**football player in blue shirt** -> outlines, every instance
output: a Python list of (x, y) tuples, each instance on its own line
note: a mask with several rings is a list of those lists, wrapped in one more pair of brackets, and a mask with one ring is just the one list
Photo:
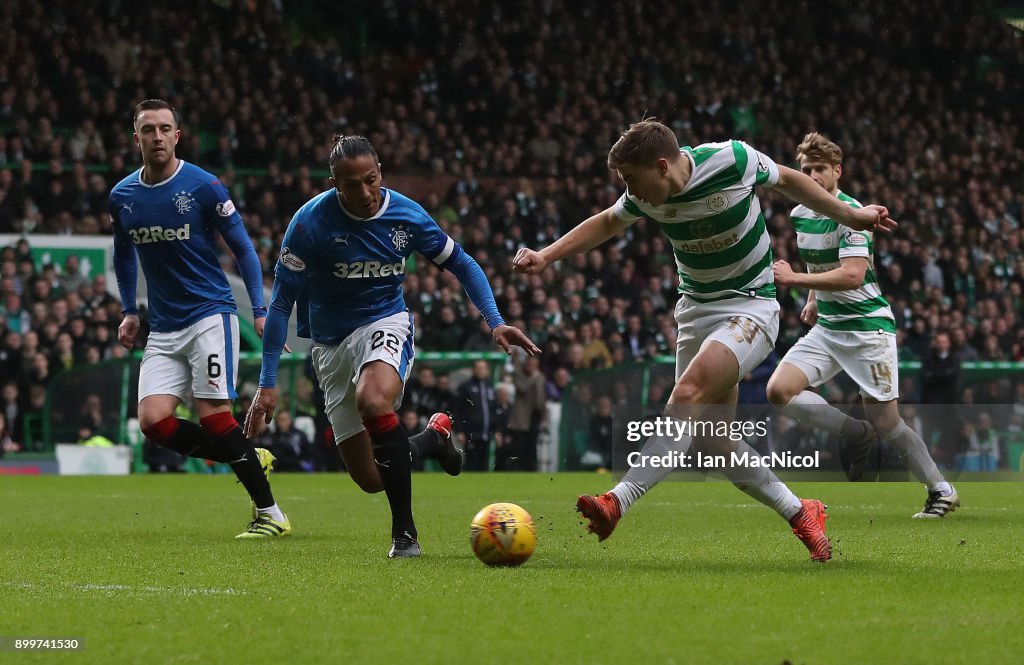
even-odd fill
[(479, 265), (437, 225), (421, 206), (394, 190), (382, 188), (378, 155), (366, 137), (337, 135), (329, 159), (333, 188), (311, 199), (295, 214), (283, 238), (265, 334), (261, 382), (246, 420), (246, 434), (253, 434), (260, 418), (269, 422), (277, 403), (276, 372), (293, 304), (299, 299), (300, 329), (307, 321), (313, 342), (312, 359), (325, 396), (326, 410), (348, 471), (364, 492), (386, 492), (392, 512), (392, 544), (388, 557), (415, 557), (421, 554), (411, 508), (411, 451), (438, 458), (447, 472), (455, 476), (461, 469), (462, 454), (451, 441), (451, 422), (445, 414), (435, 414), (426, 430), (410, 439), (400, 426), (396, 414), (413, 362), (413, 319), (405, 303), (403, 289), (407, 258), (415, 251), (456, 276), (489, 325), (495, 342), (508, 353), (515, 344), (533, 355), (541, 352), (521, 330), (504, 324), (489, 285)]
[[(266, 315), (263, 298), (261, 267), (244, 225), (225, 187), (211, 174), (176, 157), (174, 150), (180, 136), (176, 112), (166, 101), (151, 99), (139, 103), (133, 112), (134, 138), (142, 154), (143, 166), (116, 185), (108, 196), (114, 234), (114, 266), (125, 315), (118, 332), (120, 343), (131, 350), (140, 327), (136, 304), (137, 256), (147, 280), (151, 329), (140, 368), (138, 415), (142, 431), (151, 440), (185, 455), (229, 464), (252, 499), (253, 517), (247, 529), (236, 537), (244, 539), (288, 536), (292, 525), (274, 501), (267, 476), (274, 457), (267, 450), (255, 450), (231, 414), (231, 402), (235, 397), (239, 335), (235, 302), (215, 250), (217, 234), (224, 238), (236, 257), (250, 297), (257, 332), (261, 334)], [(178, 404), (191, 392), (201, 424), (174, 417)]]

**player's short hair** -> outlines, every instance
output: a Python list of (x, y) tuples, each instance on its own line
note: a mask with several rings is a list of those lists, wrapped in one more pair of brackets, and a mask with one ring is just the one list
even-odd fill
[(661, 158), (673, 161), (680, 157), (678, 139), (670, 128), (653, 118), (648, 118), (632, 124), (627, 129), (610, 149), (607, 160), (609, 169), (616, 170), (627, 164), (649, 166)]
[(139, 116), (143, 112), (149, 110), (155, 110), (166, 109), (171, 111), (176, 128), (180, 128), (180, 117), (178, 111), (167, 101), (154, 98), (141, 101), (135, 105), (132, 115), (132, 125), (135, 126)]
[(816, 132), (811, 132), (806, 135), (798, 146), (796, 156), (798, 162), (805, 159), (815, 162), (821, 162), (836, 166), (842, 164), (843, 154), (842, 149), (835, 143), (831, 141), (821, 134)]
[(369, 140), (363, 136), (355, 135), (348, 135), (336, 134), (333, 138), (333, 145), (329, 157), (329, 166), (332, 173), (337, 162), (339, 161), (351, 159), (367, 154), (372, 155), (375, 162), (379, 161), (378, 155)]

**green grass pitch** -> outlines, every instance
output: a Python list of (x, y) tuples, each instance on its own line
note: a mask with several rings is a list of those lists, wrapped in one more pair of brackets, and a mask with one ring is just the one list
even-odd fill
[[(585, 533), (573, 509), (576, 494), (608, 489), (609, 475), (416, 475), (415, 506), (424, 554), (420, 560), (387, 561), (389, 513), (384, 495), (363, 495), (345, 475), (273, 475), (276, 498), (293, 521), (295, 537), (271, 542), (234, 541), (249, 517), (244, 491), (228, 476), (138, 476), (111, 478), (7, 477), (0, 480), (0, 502), (5, 517), (0, 554), (0, 636), (81, 636), (86, 650), (59, 657), (67, 662), (118, 663), (745, 663), (1018, 663), (1024, 650), (1024, 513), (1019, 483), (960, 483), (963, 508), (940, 522), (910, 520), (923, 503), (924, 490), (909, 483), (793, 485), (798, 494), (828, 502), (835, 559), (816, 565), (780, 518), (723, 482), (666, 482), (636, 505), (611, 539), (600, 545)], [(535, 518), (540, 543), (532, 559), (520, 569), (489, 569), (475, 560), (468, 546), (468, 523), (479, 508), (495, 500), (521, 503)], [(55, 654), (0, 654), (1, 662), (51, 662)]]

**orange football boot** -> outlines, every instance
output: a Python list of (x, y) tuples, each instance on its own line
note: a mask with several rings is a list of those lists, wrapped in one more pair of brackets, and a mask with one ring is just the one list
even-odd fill
[(578, 498), (576, 505), (576, 510), (589, 520), (587, 527), (588, 532), (597, 534), (600, 542), (607, 539), (614, 530), (622, 514), (618, 501), (612, 493), (608, 492), (597, 496), (583, 495)]
[(832, 558), (832, 545), (825, 532), (825, 523), (828, 516), (826, 512), (827, 507), (820, 500), (802, 499), (801, 503), (803, 507), (790, 521), (793, 532), (809, 550), (811, 559), (820, 562), (824, 562)]

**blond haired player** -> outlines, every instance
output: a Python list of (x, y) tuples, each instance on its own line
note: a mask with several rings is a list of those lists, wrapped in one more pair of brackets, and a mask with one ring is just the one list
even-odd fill
[[(774, 271), (776, 284), (811, 289), (801, 319), (813, 328), (790, 349), (768, 382), (768, 399), (780, 410), (798, 420), (854, 442), (851, 478), (859, 478), (877, 435), (898, 452), (916, 479), (927, 485), (928, 495), (923, 509), (912, 517), (927, 519), (941, 518), (961, 504), (956, 492), (939, 471), (920, 436), (905, 424), (898, 411), (898, 367), (894, 317), (878, 286), (873, 270), (872, 233), (853, 229), (800, 204), (791, 213), (801, 259), (806, 264), (808, 273), (795, 273), (786, 261), (775, 262)], [(842, 174), (842, 149), (818, 133), (809, 133), (796, 149), (801, 170), (832, 196), (852, 208), (861, 208), (858, 202), (839, 190), (838, 182)], [(869, 423), (851, 418), (806, 388), (821, 385), (843, 370), (859, 385)]]

